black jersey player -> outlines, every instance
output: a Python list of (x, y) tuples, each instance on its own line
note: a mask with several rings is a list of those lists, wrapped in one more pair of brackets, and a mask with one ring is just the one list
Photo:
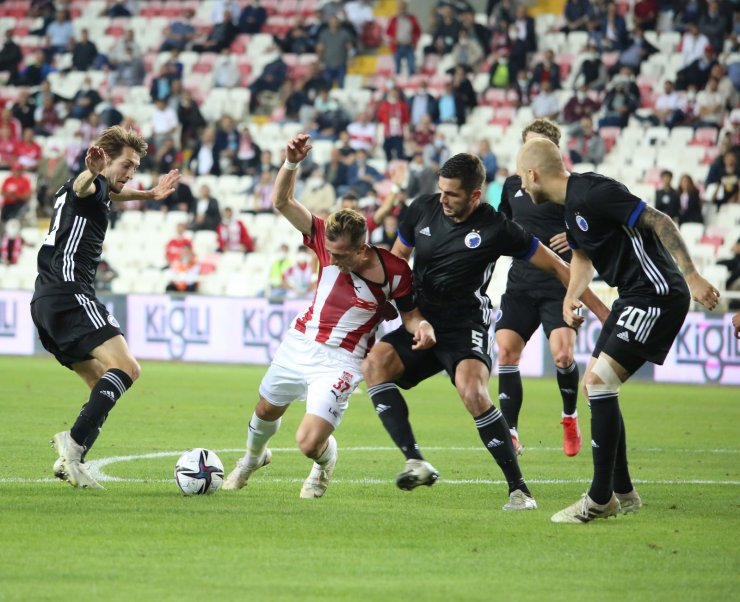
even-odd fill
[[(568, 266), (533, 236), (489, 205), (481, 202), (481, 189), (485, 175), (479, 157), (463, 153), (450, 158), (439, 171), (439, 193), (419, 197), (409, 207), (401, 223), (393, 253), (408, 259), (415, 250), (413, 273), (418, 306), (435, 329), (438, 344), (431, 350), (412, 351), (412, 339), (399, 329), (387, 335), (373, 348), (363, 364), (369, 394), (383, 425), (406, 458), (406, 468), (397, 478), (397, 485), (406, 491), (421, 485), (432, 485), (439, 476), (435, 468), (423, 459), (409, 423), (407, 405), (398, 387), (409, 388), (442, 370), (447, 372), (474, 421), (482, 441), (502, 470), (509, 485), (509, 500), (504, 510), (535, 509), (536, 504), (521, 474), (505, 419), (491, 401), (488, 386), (491, 364), (488, 333), (494, 311), (486, 292), (496, 261), (500, 255), (513, 255), (558, 275), (564, 283), (568, 281)], [(599, 315), (605, 316), (609, 310), (588, 290), (583, 296)]]
[[(560, 281), (522, 260), (514, 259), (508, 274), (506, 290), (501, 299), (500, 314), (496, 324), (496, 337), (499, 365), (499, 406), (509, 426), (515, 450), (520, 454), (522, 449), (519, 433), (519, 416), (523, 399), (523, 390), (519, 367), (521, 356), (526, 345), (541, 323), (557, 370), (557, 381), (562, 401), (563, 450), (567, 456), (575, 456), (580, 450), (582, 441), (576, 409), (579, 375), (578, 364), (573, 360), (576, 332), (563, 321), (562, 303), (566, 290)], [(566, 261), (570, 261), (570, 251), (565, 238), (564, 207), (550, 203), (535, 206), (529, 195), (521, 189), (521, 181), (518, 175), (511, 175), (504, 182), (499, 210), (562, 255)], [(557, 125), (546, 119), (537, 119), (522, 131), (523, 142), (535, 137), (545, 137), (557, 145), (560, 141), (560, 130)]]
[(70, 431), (58, 432), (51, 441), (60, 457), (54, 465), (55, 475), (76, 487), (102, 488), (88, 473), (84, 463), (85, 452), (92, 446), (108, 414), (118, 400), (140, 375), (140, 367), (130, 352), (116, 320), (96, 297), (93, 285), (108, 224), (110, 200), (161, 200), (173, 192), (180, 174), (175, 170), (165, 175), (155, 187), (147, 192), (124, 188), (135, 172), (147, 149), (147, 143), (137, 134), (117, 126), (105, 130), (86, 154), (84, 171), (61, 187), (56, 196), (51, 224), (38, 255), (38, 275), (31, 304), (31, 314), (43, 345), (63, 365), (76, 372), (90, 388), (90, 395)]
[(564, 206), (568, 240), (573, 250), (570, 281), (563, 304), (563, 315), (566, 322), (573, 324), (580, 303), (576, 297), (588, 286), (595, 268), (607, 284), (618, 288), (618, 295), (595, 347), (584, 377), (584, 383), (591, 410), (591, 426), (594, 473), (590, 489), (579, 501), (552, 516), (553, 523), (580, 523), (640, 509), (642, 502), (631, 481), (627, 463), (625, 428), (618, 402), (619, 387), (646, 362), (662, 364), (687, 314), (692, 297), (710, 310), (718, 304), (719, 292), (697, 272), (679, 232), (671, 218), (649, 206), (617, 181), (594, 173), (577, 174), (566, 171), (557, 147), (549, 140), (540, 138), (527, 141), (517, 157), (517, 168), (524, 188), (538, 204), (551, 202)]

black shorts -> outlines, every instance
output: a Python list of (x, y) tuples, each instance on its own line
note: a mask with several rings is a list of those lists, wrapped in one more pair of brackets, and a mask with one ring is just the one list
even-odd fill
[(687, 315), (690, 304), (690, 295), (678, 294), (669, 297), (645, 296), (620, 297), (614, 303), (610, 314), (597, 341), (592, 355), (597, 358), (602, 351), (614, 359), (632, 374), (645, 362), (662, 365)]
[(122, 333), (118, 323), (101, 302), (94, 297), (80, 293), (73, 294), (46, 296), (35, 299), (31, 304), (31, 314), (42, 344), (46, 350), (53, 354), (62, 365), (70, 367), (73, 363), (92, 359), (90, 352), (106, 341)]
[(408, 389), (443, 370), (447, 372), (453, 384), (456, 366), (461, 360), (475, 358), (486, 364), (489, 374), (492, 366), (490, 342), (487, 325), (471, 322), (458, 325), (453, 329), (440, 329), (435, 325), (436, 343), (432, 348), (424, 350), (412, 350), (413, 337), (403, 326), (383, 337), (382, 341), (393, 346), (403, 363), (405, 370), (403, 376), (395, 383), (402, 388)]
[(516, 291), (504, 293), (501, 299), (500, 313), (495, 326), (496, 331), (504, 329), (512, 330), (521, 336), (524, 341), (528, 342), (541, 323), (547, 339), (554, 329), (570, 327), (563, 321), (563, 297), (549, 292), (540, 293), (534, 292), (530, 294)]

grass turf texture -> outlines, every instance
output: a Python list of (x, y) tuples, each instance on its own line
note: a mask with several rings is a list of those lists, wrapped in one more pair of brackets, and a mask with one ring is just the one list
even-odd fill
[[(483, 448), (472, 423), (446, 377), (435, 377), (407, 394), (416, 434), (429, 460), (442, 472), (436, 486), (402, 493), (392, 481), (404, 463), (380, 425), (364, 392), (354, 395), (337, 436), (341, 453), (333, 482), (323, 500), (299, 500), (298, 492), (311, 464), (296, 451), (293, 435), (305, 408), (299, 403), (288, 411), (274, 440), (273, 464), (256, 473), (245, 490), (191, 498), (180, 496), (171, 475), (178, 452), (196, 445), (217, 450), (229, 472), (242, 447), (263, 367), (143, 363), (143, 377), (117, 406), (90, 458), (165, 453), (170, 455), (113, 463), (102, 468), (107, 475), (146, 482), (107, 482), (105, 491), (76, 490), (50, 478), (54, 456), (47, 443), (53, 433), (69, 427), (86, 396), (83, 382), (48, 358), (0, 358), (0, 371), (4, 376), (0, 428), (4, 462), (0, 483), (0, 600), (147, 600), (206, 599), (286, 601), (299, 600), (691, 600), (734, 599), (740, 586), (738, 545), (738, 389), (628, 383), (621, 395), (633, 475), (646, 506), (639, 513), (584, 525), (552, 525), (550, 516), (585, 492), (591, 471), (588, 410), (580, 398), (584, 449), (572, 460), (561, 453), (560, 401), (554, 379), (524, 380), (525, 398), (520, 424), (525, 451), (520, 463), (541, 509), (533, 512), (503, 513), (507, 490), (497, 466)], [(701, 479), (713, 484), (680, 484)]]

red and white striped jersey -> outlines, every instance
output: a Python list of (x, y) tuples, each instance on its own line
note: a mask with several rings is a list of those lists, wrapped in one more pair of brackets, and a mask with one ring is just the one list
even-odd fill
[(331, 347), (343, 348), (360, 358), (364, 358), (374, 343), (377, 326), (382, 319), (384, 305), (388, 299), (401, 300), (398, 308), (407, 311), (415, 306), (412, 300), (412, 273), (407, 263), (384, 249), (372, 247), (379, 257), (384, 268), (385, 278), (383, 283), (371, 282), (354, 273), (344, 274), (335, 266), (330, 264), (330, 257), (325, 246), (325, 225), (323, 220), (314, 216), (313, 238), (304, 237), (304, 244), (315, 251), (320, 263), (318, 284), (314, 299), (307, 311), (297, 316), (291, 327), (313, 340)]

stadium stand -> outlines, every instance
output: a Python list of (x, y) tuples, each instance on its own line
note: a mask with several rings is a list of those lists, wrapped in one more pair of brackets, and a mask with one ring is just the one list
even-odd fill
[[(483, 62), (460, 78), (453, 77), (454, 59), (438, 42), (447, 24), (416, 14), (423, 31), (413, 50), (417, 70), (398, 72), (387, 35), (379, 49), (363, 45), (363, 35), (344, 19), (343, 3), (312, 0), (262, 0), (267, 16), (258, 33), (239, 31), (223, 53), (161, 50), (166, 29), (176, 23), (193, 28), (201, 39), (212, 31), (226, 3), (219, 0), (147, 1), (76, 0), (55, 2), (57, 9), (66, 9), (76, 36), (63, 53), (52, 55), (44, 30), (54, 15), (41, 12), (34, 0), (8, 0), (0, 4), (0, 33), (6, 41), (0, 56), (0, 176), (1, 184), (20, 155), (13, 150), (24, 128), (32, 127), (43, 158), (33, 178), (34, 195), (23, 217), (23, 238), (28, 244), (16, 265), (0, 265), (0, 287), (32, 288), (35, 275), (35, 246), (41, 243), (50, 215), (48, 182), (55, 166), (68, 174), (80, 168), (80, 156), (100, 128), (122, 120), (151, 139), (157, 124), (153, 98), (161, 94), (179, 118), (171, 155), (153, 145), (136, 184), (144, 188), (171, 166), (181, 168), (185, 186), (161, 207), (131, 204), (115, 212), (105, 254), (120, 275), (112, 284), (113, 292), (163, 292), (166, 285), (161, 251), (178, 223), (193, 223), (199, 188), (207, 183), (220, 208), (231, 207), (256, 241), (254, 254), (216, 254), (215, 232), (199, 230), (191, 234), (197, 258), (206, 266), (199, 291), (204, 294), (255, 295), (267, 289), (266, 267), (283, 241), (295, 249), (301, 239), (279, 215), (259, 209), (289, 136), (307, 130), (314, 138), (313, 160), (340, 197), (352, 189), (346, 174), (355, 158), (344, 131), (362, 110), (374, 112), (390, 87), (400, 90), (414, 121), (420, 106), (434, 118), (436, 134), (428, 139), (405, 130), (404, 153), (408, 159), (420, 152), (429, 166), (445, 156), (435, 151), (435, 140), (442, 137), (449, 152), (475, 152), (481, 139), (488, 139), (499, 165), (498, 183), (514, 171), (521, 130), (533, 117), (529, 105), (539, 90), (530, 75), (547, 50), (554, 50), (562, 88), (557, 93), (561, 109), (583, 82), (600, 108), (593, 116), (595, 124), (606, 115), (605, 100), (617, 88), (635, 97), (638, 106), (623, 126), (604, 124), (596, 133), (603, 138), (607, 154), (597, 170), (624, 183), (651, 204), (663, 169), (691, 176), (704, 198), (702, 224), (681, 224), (694, 256), (718, 288), (725, 289), (727, 268), (714, 262), (728, 259), (740, 233), (737, 160), (734, 169), (723, 160), (727, 152), (740, 154), (738, 18), (727, 1), (720, 3), (726, 29), (722, 50), (687, 66), (682, 49), (685, 25), (682, 14), (664, 2), (655, 30), (646, 31), (644, 38), (657, 52), (642, 52), (634, 35), (634, 2), (620, 0), (615, 4), (627, 27), (627, 39), (612, 41), (600, 3), (594, 3), (588, 28), (567, 32), (563, 14), (534, 14), (534, 47), (523, 43), (523, 23), (509, 17), (492, 2), (490, 15), (479, 11), (471, 22), (457, 12), (453, 30), (468, 22), (472, 39), (483, 48)], [(334, 87), (325, 101), (318, 93), (325, 85), (322, 73), (325, 45), (317, 44), (331, 14), (338, 14), (352, 42), (353, 55), (343, 88)], [(382, 176), (371, 193), (360, 189), (361, 206), (371, 214), (394, 184), (383, 150), (383, 128), (378, 126), (369, 162)], [(675, 92), (676, 124), (669, 128), (655, 117), (664, 81), (685, 82)], [(96, 119), (69, 117), (70, 101), (83, 93), (84, 78), (90, 78)], [(78, 71), (73, 67), (83, 29), (96, 49), (92, 70)], [(375, 22), (384, 32), (399, 10), (396, 0), (374, 1)], [(234, 87), (215, 87), (216, 71), (222, 59), (235, 63), (240, 82)], [(213, 134), (215, 161), (205, 174), (199, 156), (207, 142), (204, 132)], [(495, 301), (504, 286), (507, 264), (499, 262), (490, 288)], [(637, 47), (639, 73), (627, 75), (619, 70)], [(717, 100), (720, 120), (708, 123), (709, 113), (696, 108)], [(308, 166), (302, 170), (298, 194), (314, 185)], [(430, 95), (426, 107), (416, 103), (418, 89)], [(709, 77), (718, 79), (718, 93), (705, 90)], [(196, 106), (183, 102), (183, 90), (191, 91)], [(23, 94), (30, 93), (30, 110), (24, 110)], [(568, 128), (564, 124), (563, 151), (567, 152)], [(267, 72), (267, 85), (253, 86)], [(575, 170), (595, 169), (584, 163), (573, 166)], [(726, 195), (716, 197), (717, 186), (726, 188)], [(587, 47), (596, 45), (596, 59)], [(454, 4), (465, 13), (464, 2)]]

